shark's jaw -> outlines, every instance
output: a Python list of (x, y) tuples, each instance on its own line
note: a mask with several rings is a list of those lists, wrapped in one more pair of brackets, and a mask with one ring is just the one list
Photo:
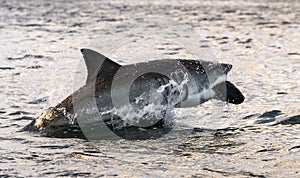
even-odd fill
[(213, 90), (214, 86), (215, 86), (225, 81), (226, 81), (226, 76), (225, 74), (223, 75), (213, 79), (215, 81), (209, 81), (208, 77), (205, 81), (205, 87), (201, 87), (197, 86), (197, 82), (195, 82), (199, 76), (190, 76), (189, 81), (186, 83), (188, 84), (186, 88), (183, 88), (184, 91), (181, 93), (185, 93), (185, 97), (181, 97), (181, 99), (180, 103), (177, 104), (176, 107), (183, 107), (181, 108), (189, 107), (193, 107), (203, 103), (211, 99), (214, 99), (216, 95), (216, 92)]
[(197, 86), (193, 85), (186, 87), (190, 89), (189, 90), (185, 92), (188, 93), (184, 100), (180, 100), (182, 101), (175, 106), (177, 107), (193, 107), (203, 103), (211, 99), (215, 99), (219, 100), (233, 104), (242, 104), (245, 98), (242, 93), (235, 85), (228, 81), (227, 82), (227, 77), (225, 74), (216, 78), (211, 82), (212, 83), (208, 82), (209, 83), (205, 89), (204, 87), (201, 91), (197, 91)]

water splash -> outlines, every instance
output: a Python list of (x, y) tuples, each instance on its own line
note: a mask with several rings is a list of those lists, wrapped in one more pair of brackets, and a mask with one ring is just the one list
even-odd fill
[[(125, 105), (118, 108), (114, 108), (110, 110), (105, 112), (105, 114), (110, 113), (112, 114), (111, 121), (115, 126), (116, 129), (122, 128), (130, 126), (136, 126), (144, 128), (150, 127), (163, 120), (163, 124), (166, 126), (171, 126), (174, 122), (174, 115), (173, 108), (185, 97), (184, 94), (186, 89), (185, 87), (188, 83), (188, 74), (180, 70), (178, 70), (171, 74), (171, 80), (166, 84), (161, 86), (157, 89), (153, 89), (148, 91), (143, 92), (141, 95), (137, 96), (131, 104)], [(113, 116), (119, 116), (117, 118)]]

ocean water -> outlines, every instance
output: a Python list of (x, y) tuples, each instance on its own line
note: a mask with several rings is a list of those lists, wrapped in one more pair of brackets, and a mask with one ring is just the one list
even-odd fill
[[(2, 101), (0, 105), (0, 177), (35, 177), (74, 176), (85, 177), (89, 176), (154, 177), (300, 177), (300, 172), (300, 28), (300, 3), (296, 1), (264, 1), (254, 2), (232, 1), (106, 1), (39, 1), (35, 0), (15, 1), (0, 0), (0, 94)], [(127, 140), (104, 140), (92, 141), (76, 138), (67, 138), (45, 137), (38, 133), (21, 132), (21, 129), (42, 113), (46, 109), (57, 104), (85, 83), (86, 73), (85, 65), (79, 49), (92, 48), (121, 64), (127, 64), (167, 58), (178, 58), (201, 59), (233, 64), (233, 69), (229, 72), (228, 80), (234, 83), (245, 95), (245, 102), (240, 105), (225, 104), (217, 101), (210, 101), (196, 107), (180, 109), (175, 113), (176, 123), (173, 131), (161, 138), (131, 141)]]

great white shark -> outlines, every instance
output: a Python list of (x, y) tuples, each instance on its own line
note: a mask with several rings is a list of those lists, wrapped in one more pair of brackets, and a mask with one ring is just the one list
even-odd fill
[[(184, 59), (164, 59), (127, 65), (121, 65), (113, 61), (101, 54), (91, 49), (81, 49), (88, 73), (86, 84), (73, 93), (56, 106), (49, 108), (23, 129), (25, 130), (34, 131), (67, 127), (71, 127), (78, 124), (77, 117), (82, 107), (93, 100), (96, 104), (100, 119), (110, 126), (115, 124), (111, 120), (121, 121), (114, 118), (131, 116), (116, 111), (120, 110), (125, 107), (125, 111), (129, 111), (128, 105), (136, 111), (144, 110), (139, 116), (154, 120), (153, 122), (147, 122), (147, 124), (135, 123), (135, 126), (145, 128), (156, 127), (163, 127), (166, 110), (172, 107), (182, 108), (196, 106), (211, 99), (215, 99), (234, 104), (239, 104), (244, 101), (244, 97), (240, 90), (233, 84), (227, 80), (227, 74), (232, 68), (231, 64), (218, 63), (200, 60)], [(161, 112), (153, 114), (148, 113), (146, 107), (157, 107), (159, 104)]]

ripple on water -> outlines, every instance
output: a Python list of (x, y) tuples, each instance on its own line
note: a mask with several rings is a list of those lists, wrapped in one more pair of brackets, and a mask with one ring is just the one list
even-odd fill
[(18, 57), (9, 57), (6, 59), (14, 61), (15, 60), (21, 60), (30, 58), (41, 59), (48, 59), (48, 60), (53, 58), (47, 56), (41, 55), (26, 54), (24, 56)]
[(13, 67), (0, 67), (0, 70), (12, 70), (16, 68)]
[(42, 97), (44, 98), (41, 98), (28, 102), (28, 104), (38, 104), (42, 103), (47, 102), (47, 97)]
[(24, 116), (20, 117), (12, 119), (12, 120), (16, 121), (29, 120), (36, 120), (34, 119), (36, 118), (27, 116)]
[(24, 111), (16, 111), (8, 114), (9, 116), (22, 115), (27, 115), (32, 114), (32, 113)]
[(277, 121), (278, 122), (273, 125), (283, 124), (281, 125), (287, 125), (300, 124), (300, 115), (294, 115), (296, 116), (292, 116), (281, 119)]

